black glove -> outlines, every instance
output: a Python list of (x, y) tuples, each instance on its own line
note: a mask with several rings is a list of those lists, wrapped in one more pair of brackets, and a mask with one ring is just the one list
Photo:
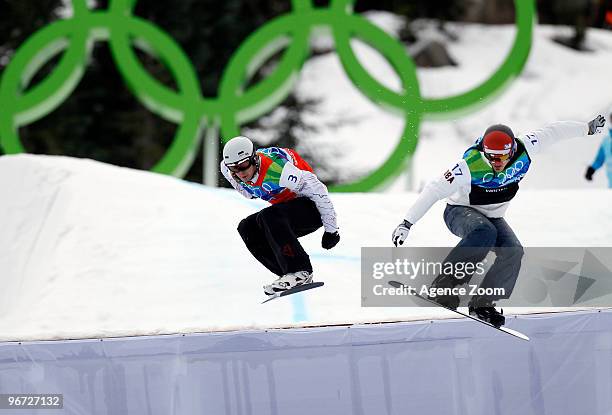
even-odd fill
[(585, 179), (589, 181), (592, 181), (592, 177), (595, 172), (595, 169), (591, 166), (590, 165), (587, 169), (585, 176)]
[(339, 242), (340, 238), (338, 231), (337, 231), (333, 233), (329, 232), (324, 232), (322, 239), (321, 246), (325, 249), (330, 249), (332, 248)]
[(598, 133), (600, 128), (604, 127), (605, 123), (605, 119), (602, 115), (598, 115), (596, 118), (588, 122), (588, 135), (592, 135)]

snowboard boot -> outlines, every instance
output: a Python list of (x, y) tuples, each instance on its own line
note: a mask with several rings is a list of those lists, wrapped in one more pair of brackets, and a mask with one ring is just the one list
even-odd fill
[(503, 314), (503, 309), (499, 309), (502, 311), (497, 311), (495, 307), (495, 303), (489, 299), (481, 297), (474, 297), (470, 302), (468, 306), (469, 314), (473, 316), (489, 323), (498, 328), (505, 324), (505, 318)]
[(297, 271), (299, 272), (289, 273), (284, 275), (280, 277), (270, 284), (263, 287), (265, 295), (273, 295), (279, 292), (285, 291), (292, 288), (305, 284), (312, 282), (312, 273), (307, 271)]
[[(431, 283), (431, 288), (453, 288), (461, 284), (463, 281), (459, 280), (453, 276), (449, 275), (441, 274)], [(460, 300), (459, 296), (455, 295), (438, 295), (436, 296), (428, 296), (428, 300), (429, 299), (445, 307), (455, 310), (459, 307)]]

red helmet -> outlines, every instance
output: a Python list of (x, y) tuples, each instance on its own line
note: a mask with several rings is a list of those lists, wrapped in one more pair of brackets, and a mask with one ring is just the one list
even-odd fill
[(490, 127), (485, 131), (482, 142), (482, 150), (486, 155), (511, 157), (514, 153), (516, 144), (514, 135), (511, 129), (504, 125), (498, 124)]

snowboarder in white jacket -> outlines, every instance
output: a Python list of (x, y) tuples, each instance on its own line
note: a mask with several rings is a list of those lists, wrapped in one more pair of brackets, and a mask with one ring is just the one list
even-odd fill
[(326, 187), (317, 177), (310, 166), (295, 150), (284, 148), (272, 147), (255, 150), (253, 142), (246, 137), (238, 136), (228, 141), (223, 149), (223, 159), (220, 166), (222, 174), (235, 189), (246, 198), (259, 198), (268, 202), (272, 205), (243, 219), (238, 226), (238, 231), (248, 249), (255, 258), (279, 278), (264, 287), (265, 294), (272, 295), (313, 281), (313, 270), (309, 257), (297, 239), (311, 233), (323, 226), (324, 231), (321, 244), (324, 249), (332, 249), (340, 240), (335, 211)]
[[(469, 304), (469, 313), (499, 327), (505, 323), (503, 315), (495, 309), (495, 301), (504, 298), (509, 298), (518, 277), (523, 251), (522, 245), (504, 218), (505, 211), (519, 189), (519, 183), (528, 171), (533, 160), (539, 153), (558, 141), (597, 133), (605, 125), (605, 119), (600, 115), (588, 123), (568, 121), (556, 122), (536, 131), (516, 137), (510, 128), (500, 124), (489, 127), (464, 154), (462, 158), (436, 179), (427, 184), (392, 235), (392, 242), (397, 246), (404, 243), (412, 226), (439, 200), (446, 198), (447, 205), (443, 216), (448, 229), (462, 239), (446, 258), (444, 263), (470, 262), (475, 264), (483, 260), (491, 249), (496, 253), (495, 261), (484, 277), (480, 288), (502, 288), (505, 295), (489, 296), (485, 295), (472, 297)], [(431, 284), (437, 288), (454, 288), (466, 281), (449, 274), (441, 274)], [(459, 296), (449, 295), (432, 297), (437, 302), (453, 309), (459, 306)]]

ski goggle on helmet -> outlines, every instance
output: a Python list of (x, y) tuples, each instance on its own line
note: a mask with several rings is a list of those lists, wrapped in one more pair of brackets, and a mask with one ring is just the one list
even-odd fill
[(502, 162), (509, 161), (514, 154), (516, 146), (514, 135), (510, 128), (502, 124), (498, 124), (490, 127), (485, 131), (482, 142), (482, 150), (485, 157), (490, 161)]
[(230, 171), (236, 173), (247, 170), (250, 166), (255, 165), (255, 157), (254, 144), (249, 138), (242, 136), (237, 136), (228, 141), (223, 148), (223, 161)]

